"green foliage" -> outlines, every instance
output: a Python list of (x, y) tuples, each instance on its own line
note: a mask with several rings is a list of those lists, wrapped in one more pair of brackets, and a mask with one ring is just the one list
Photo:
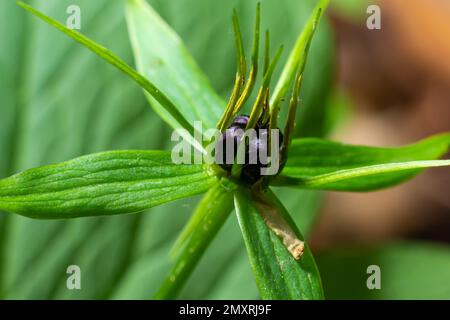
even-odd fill
[(300, 139), (294, 140), (289, 151), (289, 159), (281, 175), (276, 183), (282, 185), (289, 185), (304, 188), (322, 189), (346, 191), (368, 191), (387, 187), (404, 181), (414, 176), (423, 168), (437, 166), (446, 166), (450, 163), (444, 160), (430, 161), (422, 161), (425, 160), (438, 159), (447, 152), (450, 144), (450, 134), (441, 134), (404, 147), (396, 148), (379, 148), (347, 145), (319, 139)]
[[(140, 149), (159, 148), (164, 145), (152, 132), (167, 132), (160, 120), (149, 115), (148, 107), (137, 86), (96, 57), (27, 13), (13, 1), (1, 1), (0, 6), (1, 23), (0, 36), (9, 44), (0, 47), (2, 113), (0, 141), (2, 154), (0, 158), (2, 178), (19, 171), (40, 165), (62, 161), (89, 153), (111, 149), (135, 148)], [(14, 215), (0, 213), (3, 225), (0, 229), (0, 276), (1, 298), (71, 298), (108, 297), (113, 283), (118, 283), (123, 273), (123, 269), (139, 240), (133, 233), (142, 233), (136, 226), (139, 221), (150, 221), (155, 219), (134, 215), (119, 217), (81, 219), (66, 221), (38, 221)], [(119, 53), (129, 63), (133, 62), (123, 21), (123, 6), (119, 1), (79, 1), (35, 2), (50, 15), (65, 21), (67, 7), (71, 4), (79, 4), (83, 9), (82, 30)], [(75, 259), (85, 273), (86, 286), (80, 291), (68, 291), (65, 286), (65, 270)], [(179, 212), (179, 208), (152, 209), (155, 214), (163, 211), (168, 217), (172, 213)]]
[[(0, 296), (11, 298), (147, 298), (156, 291), (156, 298), (175, 298), (179, 293), (186, 298), (237, 298), (257, 297), (235, 220), (225, 223), (232, 208), (234, 194), (237, 214), (259, 290), (262, 298), (323, 299), (320, 277), (307, 245), (301, 260), (296, 260), (264, 218), (266, 213), (281, 218), (300, 240), (301, 234), (279, 200), (268, 190), (253, 196), (227, 179), (214, 177), (204, 165), (172, 165), (168, 153), (160, 151), (114, 151), (86, 156), (54, 165), (28, 170), (0, 181), (0, 208), (30, 216), (44, 218), (94, 216), (105, 214), (139, 212), (155, 205), (193, 195), (210, 189), (200, 203), (176, 246), (176, 262), (170, 261), (166, 253), (195, 201), (186, 200), (151, 210), (152, 214), (64, 221), (41, 222), (14, 216), (0, 216)], [(6, 175), (40, 164), (59, 161), (94, 151), (136, 146), (142, 148), (166, 148), (166, 143), (159, 141), (166, 128), (158, 119), (145, 119), (142, 99), (137, 98), (136, 90), (115, 73), (111, 74), (52, 33), (51, 38), (39, 23), (36, 27), (9, 5), (2, 3), (0, 12), (12, 12), (3, 21), (27, 21), (13, 34), (37, 37), (23, 43), (20, 50), (0, 49), (0, 67), (6, 71), (5, 108), (6, 121), (0, 143), (12, 155), (1, 163), (0, 173)], [(148, 93), (152, 107), (173, 127), (184, 126), (192, 131), (192, 120), (203, 120), (208, 126), (216, 123), (224, 104), (212, 88), (174, 31), (142, 0), (130, 0), (127, 4), (127, 20), (139, 74), (130, 67), (130, 52), (124, 41), (124, 22), (119, 9), (109, 1), (78, 1), (85, 13), (82, 32), (106, 39), (115, 50), (107, 50), (86, 36), (71, 30), (49, 17), (65, 12), (68, 3), (63, 1), (46, 7), (47, 16), (25, 4), (21, 6), (88, 48), (136, 82)], [(385, 186), (411, 177), (417, 168), (439, 165), (448, 165), (448, 161), (432, 161), (448, 150), (448, 135), (424, 141), (406, 151), (343, 146), (320, 140), (300, 140), (294, 143), (292, 158), (278, 182), (312, 187), (363, 190)], [(299, 127), (303, 135), (322, 135), (326, 128), (326, 101), (331, 71), (331, 41), (325, 25), (317, 28), (317, 41), (310, 42), (319, 16), (328, 1), (265, 1), (271, 33), (275, 39), (287, 40), (288, 46), (296, 43), (281, 79), (281, 88), (286, 88), (296, 65), (304, 66), (307, 50), (311, 44), (311, 60), (305, 68), (302, 112)], [(234, 54), (229, 54), (232, 43), (217, 45), (217, 34), (227, 35), (229, 20), (216, 19), (231, 11), (232, 2), (212, 3), (208, 0), (171, 2), (154, 0), (154, 4), (186, 41), (221, 93), (227, 90), (233, 76)], [(82, 268), (88, 287), (78, 292), (68, 292), (64, 286), (64, 269), (74, 262)], [(319, 198), (306, 191), (299, 193), (283, 193), (293, 206), (299, 203), (310, 213), (306, 223), (310, 227)], [(247, 30), (249, 12), (254, 11), (255, 1), (238, 3), (238, 12), (244, 12), (243, 30)], [(303, 167), (304, 141), (311, 143), (314, 160)], [(109, 20), (98, 28), (88, 28), (100, 12)], [(169, 266), (173, 266), (159, 290), (155, 290)], [(280, 20), (295, 25), (291, 33)], [(101, 70), (91, 82), (85, 76)], [(67, 65), (66, 57), (75, 59), (76, 65)], [(203, 15), (206, 9), (216, 10), (217, 14)], [(280, 99), (288, 91), (283, 89), (275, 96)], [(125, 59), (121, 61), (112, 51), (120, 52)], [(10, 64), (21, 56), (22, 65)], [(205, 25), (211, 26), (209, 35), (204, 35)], [(196, 37), (192, 28), (201, 26)], [(211, 242), (213, 246), (199, 262)], [(307, 30), (297, 37), (304, 24)], [(198, 16), (193, 26), (191, 14)], [(378, 180), (367, 179), (367, 175), (376, 176)], [(75, 96), (65, 97), (71, 89)], [(118, 38), (114, 28), (122, 30)], [(301, 202), (309, 197), (308, 206)], [(235, 270), (240, 270), (238, 283)], [(217, 234), (224, 224), (224, 233)], [(325, 154), (316, 153), (322, 147)], [(403, 169), (403, 179), (397, 171)], [(304, 172), (314, 172), (305, 178)], [(280, 12), (282, 20), (273, 13)], [(331, 162), (322, 164), (324, 158)], [(187, 281), (193, 271), (191, 282)]]
[[(0, 47), (2, 73), (0, 89), (3, 103), (0, 143), (7, 157), (0, 157), (0, 172), (3, 177), (23, 169), (70, 159), (83, 154), (111, 149), (157, 149), (168, 145), (160, 138), (168, 133), (167, 128), (158, 117), (152, 116), (138, 88), (128, 79), (60, 34), (24, 12), (12, 1), (0, 2), (0, 22), (8, 27), (0, 28), (1, 37), (11, 45)], [(149, 214), (57, 221), (39, 221), (0, 213), (1, 255), (5, 257), (0, 263), (0, 274), (4, 279), (0, 290), (3, 297), (14, 298), (147, 298), (157, 287), (168, 265), (167, 254), (169, 248), (196, 201), (182, 200), (175, 203), (151, 209)], [(240, 13), (244, 39), (248, 39), (253, 25), (253, 11), (257, 1), (213, 2), (206, 0), (155, 1), (151, 3), (181, 37), (221, 94), (228, 95), (229, 86), (234, 76), (235, 53), (230, 30), (230, 16), (234, 5)], [(207, 252), (180, 296), (186, 298), (258, 298), (236, 220), (233, 215)], [(123, 3), (117, 1), (63, 0), (58, 2), (34, 3), (42, 10), (61, 21), (66, 19), (66, 8), (73, 3), (82, 7), (82, 32), (114, 51), (129, 65), (133, 64), (123, 13)], [(264, 2), (262, 22), (277, 42), (292, 46), (315, 1), (278, 0)], [(311, 49), (309, 80), (304, 86), (304, 105), (317, 113), (323, 112), (312, 97), (326, 97), (326, 87), (321, 84), (329, 78), (331, 56), (329, 31), (321, 24)], [(60, 270), (75, 262), (83, 269), (83, 291), (68, 291), (65, 287), (65, 274)], [(283, 191), (283, 200), (294, 200), (291, 205), (296, 208), (295, 202), (304, 203), (298, 192), (288, 198)], [(219, 45), (210, 46), (218, 35), (223, 38)], [(308, 192), (304, 198), (319, 201)], [(235, 269), (241, 270), (236, 277)]]
[[(450, 278), (450, 251), (448, 247), (428, 243), (412, 242), (402, 242), (400, 243), (393, 243), (371, 248), (355, 248), (337, 249), (317, 256), (317, 260), (322, 276), (327, 299), (450, 299), (450, 287), (446, 284)], [(371, 273), (367, 273), (367, 268), (371, 265), (377, 265), (380, 269), (381, 288), (377, 290), (368, 290), (366, 282)]]
[(133, 69), (127, 64), (106, 48), (98, 44), (76, 31), (72, 30), (55, 20), (41, 13), (30, 6), (22, 2), (18, 2), (19, 5), (44, 21), (83, 45), (103, 59), (127, 75), (137, 83), (155, 99), (159, 102), (159, 103), (172, 117), (178, 124), (192, 132), (192, 125), (185, 119), (183, 115), (166, 95), (151, 82)]
[[(179, 37), (144, 0), (129, 0), (126, 7), (128, 28), (138, 71), (146, 76), (174, 102), (181, 114), (185, 115), (189, 123), (200, 120), (205, 128), (214, 128), (225, 106), (223, 101), (211, 87), (206, 77), (196, 64)], [(179, 127), (179, 123), (169, 116), (165, 108), (151, 97), (151, 92), (148, 97), (155, 111), (174, 128)]]
[(274, 90), (271, 103), (271, 108), (278, 107), (278, 106), (282, 98), (287, 94), (297, 71), (302, 74), (305, 67), (310, 46), (315, 32), (318, 26), (321, 17), (329, 2), (329, 0), (319, 0), (308, 22), (298, 37), (280, 76), (280, 78)]
[(225, 222), (233, 208), (232, 201), (232, 192), (236, 187), (225, 179), (214, 187), (202, 198), (194, 214), (195, 218), (199, 212), (202, 217), (192, 229), (189, 239), (184, 248), (178, 255), (174, 265), (156, 294), (155, 298), (160, 299), (173, 299), (177, 297), (187, 279), (201, 258), (204, 252)]
[[(295, 260), (278, 236), (270, 230), (260, 214), (258, 203), (261, 199), (256, 200), (244, 190), (238, 190), (235, 194), (235, 205), (240, 227), (246, 244), (250, 261), (260, 293), (263, 299), (319, 299), (323, 298), (320, 276), (309, 248), (305, 246), (304, 252), (299, 260)], [(288, 214), (285, 208), (271, 195), (264, 195), (264, 209), (270, 211), (275, 211), (287, 220)], [(301, 241), (303, 238), (299, 231), (295, 230), (297, 236)]]
[(6, 179), (0, 180), (0, 209), (39, 219), (57, 219), (119, 214), (140, 212), (151, 207), (182, 198), (198, 194), (207, 190), (218, 180), (213, 176), (209, 175), (202, 165), (178, 165), (173, 163), (170, 153), (161, 151), (111, 151), (85, 156), (59, 164), (30, 169)]

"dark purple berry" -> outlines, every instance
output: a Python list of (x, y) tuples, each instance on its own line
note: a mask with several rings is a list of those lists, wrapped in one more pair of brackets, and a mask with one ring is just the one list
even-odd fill
[[(269, 157), (268, 146), (268, 128), (255, 128), (256, 134), (252, 139), (246, 138), (245, 161), (240, 177), (242, 181), (252, 184), (258, 181), (261, 177), (261, 169), (268, 166)], [(243, 137), (244, 131), (249, 119), (248, 115), (240, 115), (235, 118), (228, 129), (220, 136), (216, 149), (216, 163), (220, 165), (226, 171), (230, 172), (238, 151), (238, 144)], [(281, 146), (283, 135), (279, 129), (279, 143)], [(226, 147), (228, 142), (230, 145), (229, 150), (233, 150), (229, 154)], [(263, 156), (267, 154), (267, 158)]]
[[(242, 129), (238, 127), (234, 126), (230, 126), (220, 137), (216, 149), (216, 156), (215, 154), (216, 163), (226, 170), (230, 171), (234, 162), (234, 159), (237, 153), (238, 148), (238, 144), (240, 141), (243, 135), (245, 127)], [(232, 147), (232, 152), (227, 152), (227, 146), (229, 143)]]
[(240, 115), (235, 118), (230, 126), (231, 127), (238, 127), (242, 129), (246, 129), (245, 128), (249, 120), (249, 116), (245, 115)]

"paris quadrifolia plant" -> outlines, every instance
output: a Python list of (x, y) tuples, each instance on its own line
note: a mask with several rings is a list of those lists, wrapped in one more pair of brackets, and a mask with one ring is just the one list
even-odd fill
[[(0, 180), (0, 209), (35, 219), (68, 219), (94, 216), (138, 213), (158, 205), (204, 193), (203, 197), (170, 252), (173, 264), (154, 298), (169, 299), (176, 297), (213, 239), (234, 210), (243, 236), (252, 270), (262, 299), (324, 299), (320, 275), (311, 252), (290, 215), (271, 190), (272, 186), (303, 189), (316, 189), (342, 191), (370, 191), (388, 187), (410, 179), (425, 168), (450, 165), (450, 160), (437, 160), (449, 150), (450, 134), (443, 133), (400, 148), (380, 148), (348, 145), (315, 138), (294, 138), (294, 127), (302, 82), (308, 51), (315, 31), (328, 4), (328, 0), (319, 0), (285, 61), (281, 61), (282, 46), (271, 56), (269, 30), (260, 36), (260, 4), (256, 9), (251, 58), (248, 67), (237, 11), (232, 14), (237, 57), (237, 69), (233, 89), (226, 104), (213, 90), (176, 34), (144, 0), (129, 0), (125, 6), (128, 28), (137, 67), (136, 71), (110, 51), (78, 32), (70, 29), (26, 4), (19, 2), (20, 6), (81, 44), (134, 80), (144, 91), (152, 108), (202, 156), (214, 149), (215, 161), (174, 161), (172, 152), (143, 150), (111, 151), (87, 155), (69, 161), (31, 169)], [(207, 128), (217, 128), (219, 135), (206, 140), (199, 131), (196, 120)], [(277, 65), (281, 65), (279, 79), (271, 86)], [(252, 128), (258, 133), (251, 139), (245, 134)], [(263, 172), (276, 162), (276, 170), (269, 174)], [(278, 123), (281, 113), (287, 116), (284, 125)], [(259, 157), (264, 152), (270, 156), (268, 162)], [(251, 163), (252, 149), (259, 154)], [(260, 38), (264, 38), (264, 46), (260, 45)], [(225, 147), (214, 148), (221, 142)], [(232, 159), (223, 163), (222, 158)]]

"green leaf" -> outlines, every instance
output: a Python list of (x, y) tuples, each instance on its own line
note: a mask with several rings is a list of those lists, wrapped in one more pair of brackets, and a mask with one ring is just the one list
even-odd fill
[(259, 199), (254, 199), (246, 190), (240, 189), (235, 193), (235, 207), (241, 229), (247, 249), (252, 269), (261, 295), (263, 299), (319, 299), (323, 298), (320, 276), (309, 248), (305, 246), (303, 255), (296, 261), (282, 241), (268, 226), (261, 215), (268, 214), (275, 214), (285, 220), (293, 230), (297, 238), (301, 240), (304, 239), (293, 223), (285, 209), (272, 193), (268, 192)]
[[(228, 98), (235, 78), (236, 66), (236, 53), (231, 25), (231, 14), (234, 7), (239, 14), (244, 43), (247, 54), (251, 53), (254, 24), (254, 13), (255, 7), (260, 0), (232, 1), (187, 0), (177, 1), (149, 1), (152, 5), (177, 32), (185, 42), (191, 52), (217, 90), (223, 97)], [(307, 136), (322, 136), (325, 132), (324, 121), (328, 110), (326, 102), (333, 81), (334, 55), (333, 35), (327, 19), (322, 19), (314, 35), (304, 73), (304, 81), (301, 91), (301, 104), (298, 111), (296, 135)], [(299, 34), (307, 23), (317, 3), (317, 0), (264, 0), (261, 4), (261, 30), (270, 30), (272, 48), (276, 48), (280, 44), (284, 45), (285, 50), (280, 60), (286, 62), (290, 49), (294, 47)], [(275, 70), (274, 79), (278, 77), (281, 70)], [(281, 112), (280, 119), (285, 116)], [(190, 15), (182, 14), (189, 11)], [(215, 45), (218, 38), (220, 43)]]
[[(177, 32), (218, 91), (225, 98), (229, 96), (236, 71), (236, 57), (231, 21), (231, 14), (234, 6), (239, 14), (246, 52), (251, 53), (254, 23), (254, 10), (258, 0), (233, 1), (187, 0), (175, 1), (149, 1), (153, 7)], [(180, 297), (184, 299), (259, 299), (260, 297), (254, 281), (239, 229), (233, 215), (207, 251), (182, 292)], [(332, 63), (334, 51), (332, 43), (332, 34), (326, 19), (322, 19), (316, 32), (310, 49), (301, 96), (302, 102), (300, 109), (301, 116), (297, 118), (301, 135), (318, 135), (322, 133), (322, 117), (332, 72)], [(269, 29), (273, 47), (284, 44), (286, 48), (292, 48), (300, 31), (308, 20), (317, 0), (264, 0), (261, 6), (261, 30)], [(155, 284), (154, 270), (141, 263), (142, 273), (134, 275), (134, 267), (127, 279), (135, 278), (136, 286), (130, 285), (118, 295), (122, 298), (131, 297), (148, 298), (148, 284)], [(297, 211), (289, 211), (301, 220), (307, 215), (309, 210), (303, 207), (309, 205), (299, 195), (299, 190), (280, 188), (280, 192), (288, 197), (283, 198), (283, 204), (292, 199), (292, 208)], [(161, 258), (148, 253), (146, 264)], [(282, 60), (286, 58), (290, 50), (285, 50)], [(219, 37), (220, 43), (216, 45), (210, 45), (215, 43)], [(304, 224), (299, 224), (305, 234)], [(316, 193), (309, 189), (308, 193)], [(274, 76), (279, 74), (278, 69)]]
[(302, 235), (308, 240), (320, 212), (322, 201), (323, 203), (324, 192), (315, 190), (301, 190), (294, 188), (273, 187), (272, 190), (289, 213), (297, 226), (302, 230)]
[[(208, 81), (191, 56), (178, 36), (154, 10), (144, 0), (127, 0), (126, 10), (129, 33), (136, 61), (137, 69), (146, 76), (174, 102), (181, 114), (183, 114), (190, 123), (194, 121), (202, 121), (204, 128), (214, 128), (225, 107), (224, 102), (214, 91)], [(176, 128), (180, 126), (154, 98), (148, 95), (151, 104), (157, 113), (169, 123), (172, 127)]]
[(348, 145), (324, 140), (311, 138), (294, 140), (290, 149), (287, 163), (280, 176), (274, 180), (274, 185), (287, 185), (303, 188), (337, 190), (342, 191), (369, 191), (394, 185), (411, 178), (417, 174), (424, 168), (446, 166), (450, 164), (449, 160), (434, 160), (442, 156), (448, 151), (450, 140), (450, 134), (441, 134), (423, 140), (417, 143), (397, 148), (380, 148)]
[[(13, 1), (0, 1), (0, 34), (5, 44), (0, 47), (0, 95), (2, 99), (2, 117), (0, 129), (0, 151), (0, 178), (31, 167), (68, 160), (87, 153), (120, 149), (136, 149), (153, 150), (169, 147), (170, 128), (148, 109), (148, 101), (135, 83), (84, 48), (26, 12)], [(4, 231), (0, 229), (0, 253), (4, 258), (0, 263), (0, 275), (5, 280), (0, 295), (10, 299), (94, 299), (99, 298), (146, 299), (154, 292), (170, 266), (167, 253), (195, 207), (198, 197), (180, 200), (152, 208), (145, 213), (70, 220), (38, 220), (10, 214), (0, 213), (4, 221)], [(181, 0), (171, 1), (150, 0), (151, 5), (178, 33), (203, 70), (223, 97), (228, 96), (235, 72), (235, 52), (230, 19), (233, 7), (239, 12), (244, 40), (250, 45), (254, 23), (254, 9), (258, 0), (240, 1)], [(236, 218), (232, 215), (206, 252), (181, 294), (183, 299), (258, 299), (259, 295), (252, 275)], [(129, 43), (123, 9), (124, 1), (95, 0), (70, 0), (44, 1), (28, 0), (29, 4), (64, 23), (68, 17), (66, 10), (69, 5), (78, 4), (82, 11), (81, 33), (112, 50), (130, 66), (134, 65), (134, 58)], [(329, 82), (333, 51), (330, 30), (323, 19), (314, 37), (305, 74), (301, 110), (311, 109), (314, 114), (321, 113), (322, 101), (327, 95), (324, 84)], [(317, 0), (265, 0), (262, 6), (262, 29), (270, 29), (273, 43), (292, 47), (299, 32), (312, 11)], [(82, 290), (67, 290), (65, 269), (71, 264), (78, 264), (82, 270)], [(305, 116), (303, 121), (316, 131), (321, 125), (318, 117)], [(304, 203), (300, 199), (293, 206), (301, 217)], [(292, 189), (291, 197), (297, 201), (298, 193)], [(212, 45), (218, 38), (221, 45)], [(284, 196), (286, 188), (280, 189)]]
[(205, 195), (194, 213), (194, 217), (202, 216), (201, 221), (197, 221), (190, 235), (189, 240), (182, 251), (179, 255), (174, 265), (155, 296), (156, 299), (175, 299), (183, 287), (186, 281), (201, 258), (207, 248), (225, 222), (233, 208), (233, 191), (235, 188), (234, 184), (226, 180), (222, 180), (222, 182), (214, 187)]
[(311, 16), (307, 22), (306, 25), (300, 34), (291, 52), (278, 81), (271, 99), (271, 108), (277, 108), (279, 104), (290, 88), (296, 73), (298, 70), (302, 74), (306, 63), (310, 45), (314, 34), (316, 30), (321, 17), (328, 5), (329, 0), (320, 0), (317, 4)]
[(19, 1), (18, 4), (19, 5), (36, 16), (83, 45), (103, 59), (127, 75), (143, 88), (146, 91), (168, 112), (178, 124), (186, 129), (191, 133), (193, 133), (193, 126), (184, 117), (173, 103), (165, 94), (146, 78), (136, 71), (110, 51), (104, 47), (100, 45), (78, 32), (70, 29), (57, 21), (43, 14), (25, 3)]
[[(145, 97), (135, 83), (84, 48), (26, 12), (13, 1), (1, 1), (0, 6), (0, 36), (7, 45), (0, 46), (0, 95), (2, 99), (2, 116), (0, 134), (2, 155), (0, 163), (1, 178), (31, 167), (67, 160), (83, 154), (114, 149), (158, 149), (164, 147), (167, 139), (160, 138), (170, 134), (166, 125), (150, 111)], [(153, 232), (152, 237), (161, 238), (165, 232), (177, 232), (184, 217), (178, 208), (192, 203), (191, 199), (184, 199), (177, 202), (176, 208), (172, 204), (153, 208), (150, 215), (124, 215), (112, 217), (63, 220), (38, 220), (0, 212), (5, 227), (0, 230), (0, 254), (5, 259), (0, 259), (1, 297), (10, 299), (93, 298), (108, 297), (109, 288), (115, 285), (127, 270), (128, 256), (133, 254), (134, 242), (148, 232), (135, 227), (137, 222), (152, 221), (156, 215), (172, 217), (163, 225), (168, 226), (161, 232)], [(63, 0), (59, 1), (28, 1), (62, 22), (69, 17), (65, 10), (72, 4), (79, 5), (82, 11), (82, 32), (106, 45), (121, 56), (129, 64), (133, 62), (123, 17), (123, 3), (118, 1), (98, 0)], [(86, 285), (82, 290), (67, 290), (65, 283), (67, 266), (74, 263), (80, 265)]]
[[(409, 174), (413, 174), (417, 171), (413, 169), (420, 169), (446, 166), (450, 166), (450, 160), (432, 160), (430, 161), (414, 161), (368, 166), (354, 169), (340, 170), (333, 173), (321, 175), (303, 180), (304, 179), (292, 179), (286, 181), (291, 184), (295, 184), (300, 187), (316, 189), (324, 189), (346, 191), (346, 190), (363, 191), (373, 190), (374, 188), (387, 187), (385, 179), (390, 179), (404, 180), (393, 176), (391, 173), (401, 174), (406, 170)], [(388, 181), (390, 186), (392, 181)], [(367, 178), (365, 180), (360, 178)]]
[(45, 166), (28, 170), (0, 181), (0, 208), (4, 210), (35, 218), (48, 219), (55, 219), (118, 214), (139, 212), (157, 205), (197, 194), (207, 190), (217, 181), (215, 177), (208, 174), (203, 165), (177, 165), (173, 163), (170, 153), (159, 151), (111, 151), (81, 157), (73, 160), (54, 165)]
[[(325, 291), (327, 299), (450, 299), (450, 288), (448, 284), (450, 277), (450, 251), (448, 246), (428, 243), (412, 242), (397, 242), (376, 247), (368, 248), (348, 248), (336, 249), (320, 254), (316, 257), (322, 276)], [(367, 272), (367, 268), (372, 265), (378, 266), (380, 271), (381, 289), (369, 290), (367, 286), (368, 279), (374, 271)]]
[(222, 210), (228, 210), (228, 204), (225, 196), (233, 189), (235, 188), (234, 184), (228, 180), (222, 179), (221, 184), (209, 190), (202, 198), (194, 212), (192, 214), (189, 220), (177, 238), (171, 250), (170, 254), (174, 259), (178, 256), (181, 250), (194, 232), (201, 227), (199, 227), (208, 215), (216, 215), (220, 217)]

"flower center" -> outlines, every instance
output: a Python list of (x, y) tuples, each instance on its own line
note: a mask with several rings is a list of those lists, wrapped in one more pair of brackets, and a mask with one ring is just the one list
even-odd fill
[[(279, 129), (275, 129), (270, 132), (268, 127), (257, 123), (255, 128), (245, 130), (249, 120), (249, 116), (245, 115), (240, 115), (235, 117), (231, 124), (221, 135), (217, 143), (215, 159), (217, 164), (230, 173), (235, 163), (243, 165), (239, 177), (240, 180), (248, 184), (254, 184), (264, 175), (275, 175), (279, 173), (281, 167), (280, 162), (280, 146), (282, 145), (283, 135)], [(267, 170), (271, 165), (275, 169), (271, 171)]]

